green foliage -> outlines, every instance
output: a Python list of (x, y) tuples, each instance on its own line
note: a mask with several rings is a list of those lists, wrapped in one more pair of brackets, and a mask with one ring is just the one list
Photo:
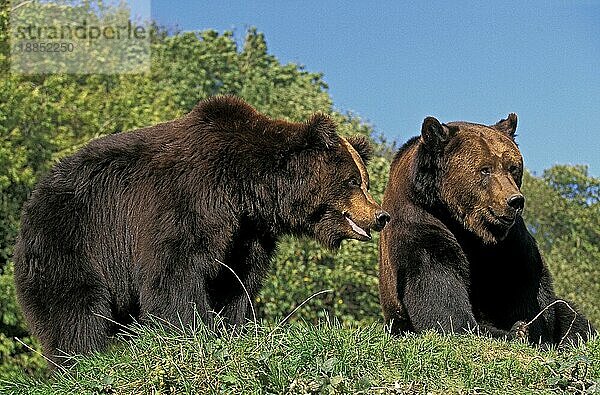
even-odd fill
[[(24, 372), (33, 375), (38, 375), (45, 366), (45, 362), (36, 354), (29, 353), (29, 350), (39, 348), (39, 345), (35, 339), (29, 336), (21, 313), (17, 305), (13, 281), (13, 268), (12, 263), (8, 263), (0, 277), (0, 378), (11, 378)], [(15, 341), (15, 337), (19, 339)]]
[[(572, 166), (562, 165), (557, 165), (545, 171), (543, 179), (563, 197), (582, 207), (590, 206), (598, 208), (597, 204), (600, 203), (600, 179), (596, 179), (589, 176), (587, 166), (581, 165)], [(596, 235), (600, 234), (599, 229)]]
[(600, 307), (597, 303), (600, 299), (600, 245), (600, 179), (588, 176), (585, 166), (569, 166), (559, 165), (547, 170), (541, 178), (534, 177), (529, 174), (525, 174), (523, 190), (527, 200), (525, 208), (525, 218), (541, 249), (544, 257), (553, 275), (557, 294), (574, 302), (592, 321), (596, 327), (600, 326)]
[(580, 347), (566, 352), (542, 352), (519, 342), (510, 343), (468, 335), (444, 336), (431, 332), (397, 338), (387, 334), (379, 324), (350, 328), (335, 323), (317, 325), (297, 324), (274, 327), (269, 325), (247, 326), (240, 335), (224, 333), (217, 337), (201, 327), (196, 330), (138, 328), (136, 338), (106, 353), (79, 360), (75, 368), (48, 381), (18, 377), (0, 384), (0, 393), (36, 395), (65, 394), (221, 394), (343, 394), (358, 393), (381, 394), (459, 394), (472, 393), (515, 394), (519, 393), (542, 394), (574, 394), (594, 393), (600, 387), (600, 339), (595, 339)]
[(282, 117), (291, 120), (303, 120), (312, 113), (318, 111), (330, 112), (331, 102), (320, 74), (305, 72), (300, 66), (293, 64), (283, 65), (274, 57), (268, 54), (264, 35), (251, 28), (246, 37), (243, 49), (240, 53), (230, 31), (220, 35), (216, 31), (189, 32), (168, 38), (155, 47), (153, 53), (153, 73), (159, 77), (152, 80), (160, 87), (167, 87), (171, 94), (174, 105), (187, 112), (200, 100), (214, 94), (235, 94), (245, 99), (259, 110), (273, 117)]
[[(108, 4), (102, 1), (84, 1), (62, 0), (45, 1), (13, 0), (10, 6), (10, 27), (13, 31), (10, 38), (10, 44), (13, 49), (11, 56), (11, 69), (15, 72), (22, 72), (26, 74), (65, 72), (74, 73), (100, 73), (109, 74), (117, 72), (131, 73), (148, 64), (151, 26), (140, 26), (136, 21), (135, 26), (144, 30), (144, 39), (91, 39), (94, 35), (100, 36), (100, 27), (110, 26), (116, 28), (126, 26), (130, 20), (130, 10), (124, 2)], [(64, 37), (72, 46), (70, 51), (54, 51), (50, 57), (45, 51), (20, 51), (19, 45), (31, 45), (31, 36), (43, 43), (49, 40), (62, 43)], [(76, 21), (90, 28), (81, 35), (69, 30)], [(91, 32), (92, 27), (99, 30)], [(30, 28), (34, 26), (32, 34)]]
[(3, 0), (0, 4), (0, 77), (6, 74), (8, 70), (9, 66), (8, 58), (9, 50), (8, 29), (10, 16), (9, 12), (10, 2)]

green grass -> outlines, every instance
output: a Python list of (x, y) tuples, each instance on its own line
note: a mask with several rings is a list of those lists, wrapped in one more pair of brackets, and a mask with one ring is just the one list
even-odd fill
[(160, 328), (136, 328), (138, 336), (113, 348), (110, 352), (79, 359), (75, 367), (65, 373), (57, 373), (45, 380), (20, 377), (0, 382), (0, 394), (191, 394), (201, 393), (252, 394), (421, 394), (517, 394), (600, 393), (600, 338), (596, 338), (578, 348), (563, 352), (552, 351), (542, 352), (521, 343), (499, 341), (469, 335), (447, 336), (431, 333), (394, 338), (386, 334), (380, 325), (358, 328), (349, 328), (334, 324), (324, 323), (318, 326), (296, 324), (279, 327), (266, 326), (248, 327), (240, 334), (225, 334), (218, 337), (204, 329), (167, 331)]

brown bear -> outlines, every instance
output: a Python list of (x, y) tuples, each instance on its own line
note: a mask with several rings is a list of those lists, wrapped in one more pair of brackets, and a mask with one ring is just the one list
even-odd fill
[(244, 324), (250, 310), (246, 289), (252, 299), (257, 294), (281, 235), (287, 234), (314, 237), (327, 247), (337, 248), (344, 239), (370, 240), (370, 230), (381, 230), (390, 218), (369, 195), (369, 178), (365, 166), (371, 147), (366, 137), (344, 138), (337, 135), (334, 121), (318, 113), (302, 124), (267, 118), (239, 98), (225, 96), (204, 100), (183, 118), (126, 133), (110, 135), (93, 141), (80, 151), (58, 163), (37, 186), (23, 211), (21, 230), (15, 252), (15, 279), (18, 298), (31, 331), (39, 337), (46, 353), (60, 362), (59, 353), (80, 354), (103, 349), (119, 325), (153, 316), (177, 325), (193, 322), (196, 312), (207, 325), (213, 325), (215, 311), (231, 324)]
[(470, 329), (495, 337), (528, 337), (529, 342), (556, 345), (587, 338), (594, 329), (583, 315), (574, 313), (564, 303), (555, 303), (536, 319), (536, 315), (556, 300), (550, 274), (541, 257), (536, 242), (527, 229), (521, 215), (525, 200), (520, 191), (523, 169), (522, 156), (514, 140), (517, 123), (516, 114), (512, 114), (492, 126), (463, 122), (443, 124), (433, 117), (425, 118), (420, 136), (410, 139), (397, 153), (393, 161), (382, 207), (390, 213), (392, 220), (381, 234), (380, 247), (380, 299), (385, 319), (392, 333), (419, 332), (430, 329), (456, 334)]

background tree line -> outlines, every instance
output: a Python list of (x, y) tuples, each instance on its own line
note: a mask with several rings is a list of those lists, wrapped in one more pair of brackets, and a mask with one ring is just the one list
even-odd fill
[[(189, 111), (198, 101), (211, 95), (228, 93), (238, 95), (269, 116), (301, 121), (317, 110), (331, 114), (338, 122), (341, 133), (347, 135), (359, 134), (370, 136), (378, 147), (377, 154), (369, 165), (373, 195), (380, 201), (386, 184), (390, 161), (394, 147), (375, 134), (372, 128), (353, 115), (342, 113), (334, 108), (321, 74), (308, 72), (296, 64), (282, 64), (268, 52), (264, 36), (254, 29), (249, 29), (241, 47), (237, 44), (232, 32), (209, 31), (168, 35), (156, 28), (153, 36), (151, 73), (141, 75), (18, 75), (10, 73), (8, 38), (9, 2), (0, 6), (0, 378), (9, 377), (17, 371), (40, 372), (45, 362), (15, 338), (34, 348), (39, 348), (35, 340), (30, 338), (16, 303), (13, 282), (12, 250), (19, 227), (20, 209), (37, 181), (56, 161), (81, 147), (93, 138), (153, 124), (180, 116)], [(600, 327), (600, 179), (590, 177), (585, 166), (561, 166), (553, 166), (538, 177), (526, 172), (523, 189), (527, 199), (525, 218), (542, 249), (544, 256), (554, 275), (558, 294), (575, 301), (596, 325)], [(313, 299), (292, 318), (312, 322), (329, 317), (350, 325), (364, 325), (381, 321), (377, 284), (377, 235), (371, 243), (345, 242), (339, 252), (326, 251), (312, 241), (289, 238), (282, 243), (268, 279), (256, 303), (261, 318), (272, 323), (285, 316), (313, 293), (326, 289), (333, 290)]]

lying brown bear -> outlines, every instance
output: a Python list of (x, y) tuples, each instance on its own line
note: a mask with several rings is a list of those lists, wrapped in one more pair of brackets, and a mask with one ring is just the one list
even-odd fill
[(530, 342), (556, 345), (587, 338), (593, 330), (589, 322), (583, 315), (574, 313), (564, 303), (555, 303), (536, 319), (536, 315), (556, 300), (550, 274), (541, 257), (535, 241), (527, 229), (521, 216), (525, 200), (520, 191), (523, 168), (522, 158), (514, 139), (517, 122), (516, 114), (510, 114), (508, 118), (490, 126), (464, 122), (441, 123), (435, 118), (426, 118), (422, 126), (421, 136), (410, 139), (397, 153), (391, 167), (389, 181), (382, 205), (393, 219), (382, 233), (380, 245), (380, 297), (385, 319), (394, 333), (432, 329), (448, 333), (471, 329), (496, 337), (527, 337)]
[(315, 238), (330, 248), (337, 248), (343, 239), (369, 240), (370, 229), (381, 230), (390, 218), (368, 193), (369, 180), (365, 165), (370, 153), (370, 143), (364, 138), (343, 138), (337, 135), (335, 125), (329, 117), (317, 114), (303, 124), (271, 119), (260, 114), (239, 98), (217, 97), (202, 102), (183, 118), (130, 132), (111, 135), (93, 141), (80, 151), (57, 164), (37, 186), (23, 213), (21, 232), (15, 251), (15, 276), (18, 298), (30, 328), (40, 339), (46, 353), (54, 357), (58, 352), (85, 353), (103, 349), (118, 325), (153, 315), (178, 325), (193, 322), (195, 310), (207, 324), (212, 325), (214, 312), (219, 312), (232, 324), (242, 324), (248, 315), (250, 304), (243, 288), (225, 264), (235, 272), (252, 298), (259, 290), (280, 236), (284, 234), (305, 235)]

